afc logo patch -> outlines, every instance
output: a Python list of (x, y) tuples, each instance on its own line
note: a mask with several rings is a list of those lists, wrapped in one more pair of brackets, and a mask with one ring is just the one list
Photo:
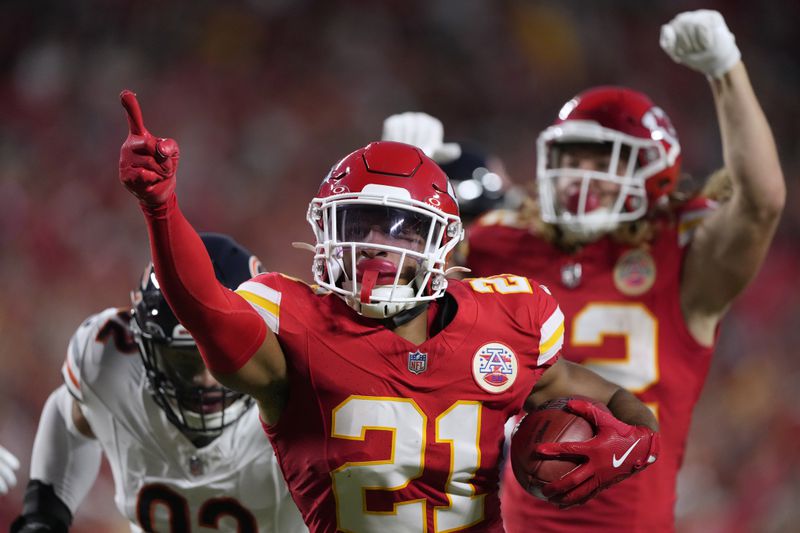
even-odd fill
[(652, 256), (648, 251), (641, 249), (633, 249), (626, 252), (620, 256), (615, 266), (613, 273), (613, 277), (616, 288), (622, 293), (628, 296), (637, 296), (643, 294), (652, 288), (656, 279), (657, 268), (654, 260)]
[(427, 366), (428, 358), (427, 353), (423, 353), (418, 350), (414, 352), (409, 352), (408, 357), (408, 365), (407, 367), (410, 372), (417, 375), (427, 370)]
[(473, 376), (476, 382), (483, 390), (494, 394), (501, 393), (509, 389), (516, 379), (518, 372), (518, 364), (517, 359), (513, 351), (502, 343), (492, 342), (483, 345), (474, 353), (472, 364)]

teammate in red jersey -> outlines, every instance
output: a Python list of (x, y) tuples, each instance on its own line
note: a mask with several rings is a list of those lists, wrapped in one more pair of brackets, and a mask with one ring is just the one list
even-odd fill
[[(174, 140), (155, 138), (145, 129), (136, 97), (126, 90), (121, 97), (128, 114), (130, 133), (120, 152), (120, 180), (138, 198), (149, 229), (154, 264), (161, 289), (178, 318), (194, 338), (210, 370), (221, 383), (254, 397), (295, 502), (312, 531), (503, 531), (497, 490), (504, 424), (512, 414), (557, 396), (582, 394), (603, 401), (624, 424), (598, 423), (606, 437), (592, 440), (590, 456), (574, 473), (588, 480), (578, 488), (559, 495), (558, 503), (566, 507), (589, 498), (594, 492), (653, 463), (659, 450), (654, 416), (636, 397), (578, 365), (558, 360), (563, 338), (563, 315), (547, 289), (525, 277), (509, 276), (450, 282), (445, 278), (446, 258), (463, 235), (456, 202), (445, 174), (417, 148), (399, 143), (373, 143), (350, 154), (331, 169), (310, 205), (307, 218), (316, 236), (313, 265), (315, 287), (278, 274), (259, 275), (232, 292), (218, 283), (200, 239), (179, 210), (174, 192), (179, 150)], [(571, 401), (576, 411), (593, 411), (591, 402)]]
[(583, 92), (564, 105), (555, 124), (543, 131), (538, 140), (538, 212), (494, 212), (470, 231), (468, 265), (478, 276), (509, 272), (536, 277), (553, 289), (566, 318), (565, 355), (634, 393), (657, 413), (662, 433), (662, 453), (659, 462), (642, 475), (605, 491), (586, 505), (563, 511), (527, 496), (508, 469), (504, 474), (503, 513), (508, 532), (537, 531), (569, 532), (574, 531), (671, 531), (674, 527), (675, 485), (693, 410), (706, 377), (721, 318), (737, 296), (757, 272), (765, 256), (785, 202), (785, 187), (772, 135), (758, 103), (733, 38), (720, 14), (708, 10), (683, 13), (662, 28), (661, 45), (674, 60), (707, 74), (716, 105), (722, 137), (725, 166), (722, 174), (730, 180), (731, 189), (719, 205), (705, 196), (680, 202), (672, 193), (678, 177), (682, 149), (666, 114), (641, 93), (624, 88), (600, 87)]

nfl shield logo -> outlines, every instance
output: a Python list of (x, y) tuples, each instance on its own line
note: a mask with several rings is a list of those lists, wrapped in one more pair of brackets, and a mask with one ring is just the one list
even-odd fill
[(423, 372), (427, 369), (427, 353), (422, 353), (418, 350), (414, 353), (409, 352), (408, 359), (408, 370), (415, 374), (419, 374)]
[(196, 455), (192, 455), (189, 459), (189, 466), (191, 475), (195, 476), (199, 476), (204, 474), (204, 464), (202, 459)]

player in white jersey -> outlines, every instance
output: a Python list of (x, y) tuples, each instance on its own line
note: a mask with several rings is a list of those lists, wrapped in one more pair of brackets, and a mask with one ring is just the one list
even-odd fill
[[(307, 531), (285, 485), (271, 445), (261, 429), (258, 412), (250, 398), (220, 386), (205, 369), (192, 337), (177, 321), (161, 293), (151, 264), (133, 295), (133, 310), (110, 308), (88, 318), (72, 336), (62, 370), (64, 384), (52, 393), (44, 408), (35, 442), (23, 513), (12, 526), (12, 532), (66, 532), (75, 513), (96, 478), (102, 453), (107, 457), (114, 475), (116, 508), (130, 520), (132, 531), (187, 532), (212, 531), (267, 532), (294, 532)], [(217, 279), (231, 289), (261, 271), (259, 260), (227, 236), (206, 233), (202, 239), (213, 261)]]

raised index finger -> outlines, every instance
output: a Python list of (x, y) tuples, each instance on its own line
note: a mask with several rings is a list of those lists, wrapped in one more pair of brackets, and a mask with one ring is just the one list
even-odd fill
[(125, 89), (120, 94), (121, 103), (126, 110), (130, 134), (137, 135), (146, 135), (148, 132), (144, 125), (142, 114), (136, 95), (132, 91)]

